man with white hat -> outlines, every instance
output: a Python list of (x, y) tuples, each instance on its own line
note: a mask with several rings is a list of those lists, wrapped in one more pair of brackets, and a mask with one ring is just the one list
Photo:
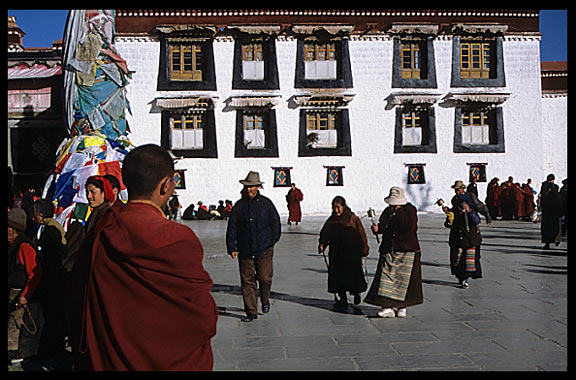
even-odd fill
[(258, 303), (258, 280), (261, 296), (262, 312), (267, 313), (271, 309), (269, 300), (273, 273), (273, 247), (280, 238), (281, 232), (280, 217), (272, 201), (266, 197), (260, 194), (259, 190), (264, 182), (260, 181), (259, 173), (251, 170), (245, 179), (239, 181), (243, 186), (242, 197), (233, 207), (228, 223), (226, 235), (227, 250), (233, 259), (238, 258), (244, 307), (247, 316), (241, 321), (250, 322), (258, 317), (257, 307)]

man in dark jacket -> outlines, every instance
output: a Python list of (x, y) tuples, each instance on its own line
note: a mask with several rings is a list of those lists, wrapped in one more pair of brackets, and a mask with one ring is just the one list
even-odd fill
[(451, 200), (452, 207), (449, 211), (453, 213), (454, 217), (453, 221), (446, 220), (445, 225), (451, 229), (449, 238), (450, 254), (451, 273), (457, 277), (462, 288), (469, 288), (468, 278), (482, 278), (481, 256), (480, 251), (482, 238), (479, 226), (480, 222), (479, 213), (485, 216), (487, 225), (491, 224), (492, 219), (488, 210), (485, 204), (479, 200), (477, 196), (466, 191), (466, 186), (463, 182), (458, 180), (452, 187), (455, 191), (455, 195)]
[(250, 171), (245, 180), (238, 181), (244, 185), (241, 199), (234, 205), (228, 223), (226, 235), (227, 250), (234, 260), (238, 257), (244, 306), (247, 316), (241, 321), (249, 322), (257, 318), (258, 290), (256, 282), (258, 280), (261, 296), (263, 314), (269, 312), (270, 308), (269, 298), (271, 289), (273, 270), (273, 247), (280, 238), (281, 233), (280, 218), (274, 204), (266, 197), (260, 194), (259, 190), (262, 186), (258, 172)]

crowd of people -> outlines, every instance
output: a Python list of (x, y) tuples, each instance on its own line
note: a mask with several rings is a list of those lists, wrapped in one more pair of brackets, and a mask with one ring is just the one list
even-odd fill
[(182, 214), (181, 219), (184, 220), (213, 220), (217, 219), (222, 220), (227, 220), (230, 216), (231, 211), (233, 207), (232, 201), (228, 199), (224, 200), (226, 201), (220, 200), (218, 202), (218, 206), (214, 205), (205, 206), (202, 201), (198, 201), (196, 205), (191, 204), (186, 208)]
[[(228, 220), (234, 206), (231, 200), (227, 199), (218, 201), (218, 205), (209, 205), (207, 208), (201, 200), (194, 204), (190, 204), (182, 213), (181, 220)], [(300, 204), (303, 200), (303, 194), (301, 190), (297, 188), (295, 183), (291, 183), (290, 189), (286, 195), (286, 199), (288, 211), (288, 225), (295, 223), (297, 226), (302, 220), (302, 213)], [(179, 201), (176, 192), (166, 206), (164, 212), (168, 215), (170, 220), (176, 220), (179, 212), (182, 207)]]
[[(122, 180), (128, 191), (128, 201), (119, 200), (120, 181), (112, 175), (88, 177), (85, 188), (90, 211), (86, 220), (73, 220), (66, 229), (54, 219), (54, 205), (50, 200), (36, 197), (33, 190), (14, 198), (8, 212), (8, 251), (9, 359), (16, 361), (36, 356), (53, 369), (97, 370), (210, 370), (214, 364), (210, 341), (215, 334), (218, 311), (211, 293), (212, 279), (203, 266), (203, 246), (193, 230), (181, 223), (174, 223), (181, 207), (173, 182), (174, 164), (166, 149), (149, 143), (134, 149), (123, 159)], [(367, 236), (361, 220), (350, 208), (342, 196), (336, 196), (331, 203), (332, 212), (320, 229), (317, 250), (324, 258), (328, 272), (327, 292), (334, 294), (336, 312), (349, 308), (348, 295), (352, 297), (354, 306), (363, 302), (381, 307), (377, 314), (382, 318), (406, 317), (408, 307), (423, 303), (421, 260), (422, 253), (418, 238), (418, 209), (407, 200), (404, 188), (393, 186), (384, 201), (387, 206), (369, 231), (382, 238), (378, 250), (379, 258), (372, 284), (367, 284), (363, 259), (369, 255)], [(540, 221), (544, 250), (560, 243), (560, 235), (567, 232), (567, 178), (560, 189), (551, 173), (536, 193), (529, 180), (521, 186), (510, 178), (500, 185), (496, 177), (488, 184), (486, 202), (480, 201), (475, 180), (468, 185), (458, 179), (452, 186), (454, 194), (449, 203), (437, 201), (446, 215), (444, 226), (449, 229), (448, 251), (451, 272), (463, 289), (470, 287), (469, 280), (482, 278), (480, 216), (484, 217), (488, 226), (497, 219)], [(244, 312), (243, 323), (258, 320), (259, 302), (263, 315), (269, 312), (273, 276), (274, 248), (281, 236), (280, 217), (274, 203), (260, 192), (263, 184), (258, 172), (252, 171), (238, 182), (242, 185), (241, 198), (234, 204), (229, 199), (207, 208), (201, 201), (182, 212), (182, 219), (227, 219), (225, 239), (227, 252), (238, 264)], [(302, 191), (293, 184), (286, 197), (289, 224), (301, 222)]]
[[(509, 175), (508, 180), (499, 184), (499, 178), (495, 177), (488, 183), (487, 190), (486, 202), (492, 219), (500, 218), (504, 220), (510, 220), (533, 221), (536, 217), (536, 204), (535, 200), (537, 192), (532, 186), (532, 181), (529, 177), (526, 182), (521, 185), (519, 182), (515, 182), (513, 177)], [(470, 193), (470, 184), (467, 189)]]
[[(25, 358), (42, 365), (42, 369), (107, 370), (151, 370), (155, 369), (208, 370), (212, 368), (211, 338), (216, 332), (217, 309), (210, 292), (213, 283), (202, 265), (203, 251), (200, 241), (189, 227), (169, 220), (163, 210), (174, 193), (174, 164), (167, 151), (157, 145), (145, 145), (130, 152), (124, 159), (122, 178), (130, 196), (128, 202), (118, 201), (119, 181), (109, 176), (92, 176), (87, 179), (85, 189), (90, 211), (86, 219), (72, 220), (66, 231), (53, 217), (55, 205), (48, 199), (35, 199), (31, 213), (25, 210), (22, 203), (13, 202), (8, 212), (8, 301), (9, 307), (8, 330), (8, 360), (19, 363)], [(29, 236), (26, 232), (29, 214), (37, 225)]]
[[(559, 244), (561, 236), (566, 234), (568, 221), (567, 194), (568, 179), (563, 179), (561, 189), (555, 183), (555, 174), (549, 174), (538, 192), (532, 186), (532, 181), (529, 177), (525, 184), (516, 183), (511, 175), (508, 180), (499, 184), (499, 180), (496, 176), (489, 183), (487, 188), (486, 203), (492, 219), (530, 221), (541, 223), (542, 240), (545, 249), (550, 249), (550, 243)], [(468, 187), (469, 193), (472, 183)]]

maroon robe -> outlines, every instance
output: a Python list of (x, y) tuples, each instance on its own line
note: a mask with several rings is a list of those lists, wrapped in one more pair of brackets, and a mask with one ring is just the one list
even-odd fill
[(101, 217), (95, 231), (95, 238), (92, 250), (92, 264), (87, 291), (87, 304), (85, 326), (85, 341), (93, 370), (213, 370), (213, 357), (210, 340), (216, 334), (217, 307), (210, 293), (212, 281), (202, 264), (203, 248), (195, 233), (187, 226), (168, 220), (157, 206), (145, 201), (130, 201), (127, 205), (119, 201)]
[(496, 185), (494, 188), (494, 199), (495, 217), (501, 217), (502, 215), (501, 202), (503, 189), (501, 185)]
[(496, 182), (489, 182), (487, 190), (487, 195), (485, 199), (485, 203), (489, 210), (491, 216), (494, 220), (498, 216), (497, 203), (499, 200), (499, 193), (496, 189), (500, 187)]
[(519, 184), (514, 184), (512, 186), (514, 197), (514, 212), (515, 218), (522, 218), (526, 216), (524, 204), (524, 193), (521, 188)]
[(513, 184), (506, 182), (502, 190), (500, 197), (500, 203), (502, 216), (504, 220), (512, 220), (514, 216), (515, 206), (516, 203), (515, 198), (515, 193), (513, 188)]
[(288, 206), (289, 214), (289, 221), (294, 222), (301, 222), (301, 212), (300, 203), (303, 199), (303, 194), (300, 189), (296, 188), (290, 190), (286, 196)]
[(526, 216), (531, 216), (534, 211), (535, 207), (534, 202), (534, 194), (531, 187), (527, 184), (522, 184), (522, 188), (524, 192), (524, 204), (525, 212)]

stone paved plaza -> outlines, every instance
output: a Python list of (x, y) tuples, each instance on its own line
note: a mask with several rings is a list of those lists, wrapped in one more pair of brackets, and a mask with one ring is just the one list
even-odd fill
[[(419, 237), (422, 250), (423, 304), (409, 308), (407, 318), (384, 319), (377, 316), (378, 307), (362, 303), (344, 313), (333, 311), (334, 297), (327, 292), (327, 271), (323, 256), (316, 253), (318, 234), (327, 216), (305, 216), (299, 226), (283, 224), (281, 238), (276, 247), (270, 312), (249, 323), (240, 322), (240, 318), (244, 316), (237, 262), (227, 255), (225, 245), (226, 221), (181, 221), (192, 228), (202, 241), (205, 252), (204, 265), (214, 281), (213, 294), (219, 309), (217, 333), (212, 341), (215, 371), (566, 371), (568, 366), (567, 277), (567, 242), (543, 252), (538, 223), (496, 220), (489, 228), (483, 221), (482, 265), (484, 278), (470, 281), (470, 289), (461, 289), (450, 274), (447, 242), (449, 230), (443, 227), (443, 216), (438, 214), (419, 214)], [(371, 284), (377, 262), (378, 244), (374, 236), (369, 234), (370, 254), (365, 262), (368, 272), (367, 282)], [(363, 218), (365, 228), (369, 232), (370, 218)], [(20, 366), (9, 366), (9, 371), (23, 371)]]
[[(244, 316), (237, 262), (227, 255), (225, 247), (226, 221), (183, 221), (197, 233), (205, 248), (205, 267), (214, 281), (213, 294), (220, 312), (217, 334), (212, 341), (215, 371), (446, 371), (567, 371), (567, 241), (549, 251), (541, 250), (539, 223), (495, 220), (489, 228), (483, 221), (482, 228), (484, 239), (481, 252), (484, 278), (470, 281), (470, 289), (461, 289), (450, 274), (447, 242), (449, 230), (443, 227), (443, 216), (439, 214), (419, 214), (419, 237), (422, 250), (424, 304), (408, 308), (408, 318), (383, 319), (377, 316), (378, 308), (364, 303), (343, 313), (333, 311), (333, 295), (327, 292), (327, 272), (324, 260), (316, 251), (318, 234), (327, 216), (305, 216), (299, 226), (283, 224), (281, 239), (276, 247), (270, 312), (249, 323), (240, 322), (240, 317)], [(366, 261), (368, 272), (367, 281), (371, 283), (376, 268), (378, 243), (373, 235), (369, 235), (370, 254)], [(363, 218), (364, 226), (369, 232), (370, 218)]]

